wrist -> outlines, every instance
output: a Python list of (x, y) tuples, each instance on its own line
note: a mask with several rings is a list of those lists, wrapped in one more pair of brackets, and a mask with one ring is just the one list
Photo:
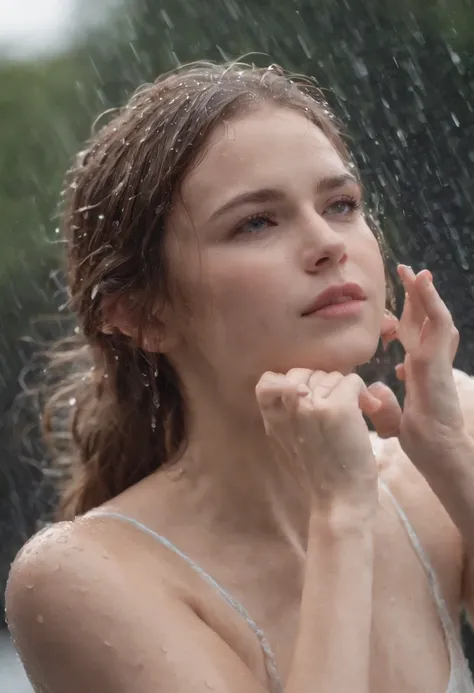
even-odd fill
[(474, 471), (474, 440), (465, 430), (456, 437), (450, 437), (442, 438), (434, 444), (427, 446), (429, 447), (414, 459), (410, 457), (415, 464), (428, 480), (435, 479), (444, 479), (445, 476), (449, 477), (450, 483), (452, 483), (453, 476), (462, 478), (466, 472), (471, 475)]
[(328, 506), (314, 505), (311, 510), (309, 526), (309, 532), (318, 534), (320, 536), (325, 536), (330, 540), (338, 540), (345, 539), (349, 537), (361, 537), (373, 533), (373, 522), (376, 508), (376, 504), (368, 505), (351, 505), (341, 502), (335, 502)]

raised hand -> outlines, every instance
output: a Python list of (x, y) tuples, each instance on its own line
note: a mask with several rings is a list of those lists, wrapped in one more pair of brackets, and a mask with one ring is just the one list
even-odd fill
[(374, 418), (375, 427), (390, 418), (391, 424), (386, 429), (392, 428), (391, 435), (398, 435), (401, 446), (414, 463), (420, 466), (430, 463), (431, 458), (455, 447), (465, 434), (464, 421), (453, 376), (452, 366), (459, 342), (459, 334), (453, 323), (452, 316), (434, 286), (431, 273), (426, 269), (416, 275), (411, 268), (400, 264), (398, 272), (406, 292), (404, 309), (394, 336), (401, 342), (406, 352), (404, 362), (397, 367), (397, 376), (405, 381), (406, 393), (403, 412), (398, 406), (392, 393), (378, 383), (370, 388), (371, 392), (382, 401), (383, 405)]
[(368, 429), (362, 414), (373, 415), (380, 406), (380, 402), (370, 393), (361, 378), (355, 374), (345, 376), (337, 372), (329, 373), (304, 369), (294, 369), (285, 374), (268, 372), (263, 375), (256, 388), (256, 394), (266, 431), (286, 458), (288, 464), (298, 472), (303, 471), (319, 507), (343, 506), (369, 513), (373, 512), (377, 501), (377, 469), (372, 450)]

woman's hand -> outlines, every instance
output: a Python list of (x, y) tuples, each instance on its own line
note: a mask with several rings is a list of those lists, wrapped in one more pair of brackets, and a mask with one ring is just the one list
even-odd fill
[(304, 369), (293, 369), (286, 374), (268, 372), (263, 375), (256, 388), (256, 394), (266, 431), (298, 475), (303, 471), (305, 481), (309, 482), (314, 500), (319, 508), (343, 507), (360, 510), (368, 517), (374, 511), (377, 501), (377, 468), (371, 445), (368, 428), (362, 414), (372, 415), (380, 407), (380, 403), (368, 390), (361, 378), (355, 374), (344, 376), (337, 372), (329, 373)]
[(459, 342), (459, 334), (453, 323), (452, 316), (433, 284), (431, 273), (425, 269), (416, 275), (411, 268), (400, 265), (398, 271), (406, 292), (404, 309), (396, 331), (392, 336), (401, 342), (406, 352), (404, 362), (397, 367), (397, 376), (405, 382), (406, 394), (403, 411), (399, 407), (393, 394), (388, 388), (379, 383), (372, 385), (369, 390), (384, 403), (373, 418), (377, 432), (383, 436), (398, 435), (402, 448), (417, 466), (423, 467), (436, 457), (443, 456), (466, 438), (464, 421), (454, 380), (452, 366)]

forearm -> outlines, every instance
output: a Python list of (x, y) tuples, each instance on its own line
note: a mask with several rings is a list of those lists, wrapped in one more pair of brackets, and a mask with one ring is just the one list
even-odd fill
[(474, 560), (474, 440), (467, 435), (459, 444), (448, 451), (441, 450), (423, 465), (420, 469), (433, 490), (458, 528), (464, 540), (467, 552)]
[(373, 529), (371, 520), (366, 519), (332, 523), (326, 518), (313, 515), (310, 524), (304, 588), (302, 598), (300, 622), (290, 674), (284, 693), (308, 693), (312, 691), (319, 693), (369, 693), (369, 680), (370, 638), (372, 614), (373, 548)]

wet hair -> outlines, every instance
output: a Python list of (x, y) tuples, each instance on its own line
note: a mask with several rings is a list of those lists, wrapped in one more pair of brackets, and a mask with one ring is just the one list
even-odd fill
[(66, 240), (69, 302), (77, 322), (76, 335), (68, 340), (67, 347), (53, 351), (53, 365), (61, 374), (56, 390), (47, 403), (43, 418), (45, 434), (55, 459), (65, 473), (66, 482), (62, 484), (59, 517), (71, 518), (111, 499), (167, 463), (172, 463), (186, 447), (186, 407), (179, 376), (165, 355), (144, 350), (142, 343), (104, 325), (104, 302), (126, 301), (140, 325), (139, 336), (150, 325), (158, 295), (166, 300), (171, 275), (164, 250), (165, 222), (177, 190), (217, 125), (225, 119), (236, 117), (266, 102), (301, 113), (323, 131), (346, 164), (355, 170), (338, 123), (318, 87), (308, 78), (288, 74), (276, 65), (263, 69), (240, 63), (224, 64), (201, 62), (184, 66), (138, 89), (123, 108), (95, 133), (66, 177), (63, 199), (62, 230)]

